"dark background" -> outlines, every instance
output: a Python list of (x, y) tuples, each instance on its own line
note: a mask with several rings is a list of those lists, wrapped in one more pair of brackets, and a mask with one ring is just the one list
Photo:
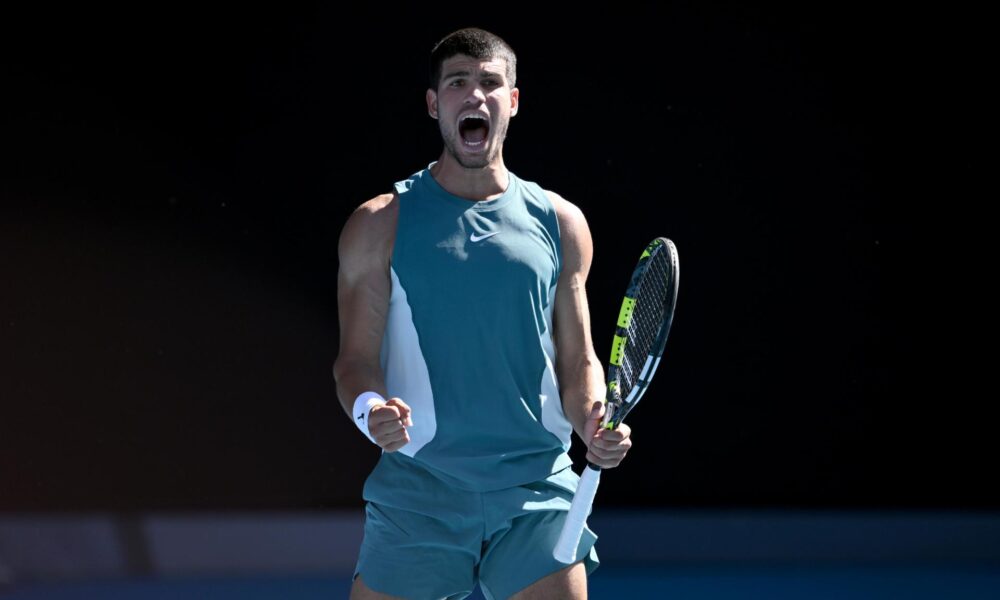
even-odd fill
[(505, 149), (507, 167), (582, 206), (597, 246), (589, 287), (597, 355), (606, 357), (627, 272), (650, 237), (666, 234), (680, 247), (684, 274), (675, 326), (657, 382), (631, 420), (636, 447), (621, 468), (606, 474), (600, 502), (619, 506), (996, 509), (995, 444), (986, 408), (993, 391), (976, 376), (989, 368), (986, 323), (974, 316), (985, 304), (971, 260), (980, 219), (957, 208), (985, 161), (964, 142), (974, 135), (976, 97), (964, 88), (972, 68), (960, 55), (977, 42), (958, 14), (916, 16), (885, 7), (676, 5), (582, 9), (499, 5), (487, 9), (437, 4), (364, 12), (311, 4), (262, 10), (167, 4), (137, 8), (31, 9), (3, 15), (0, 243), (0, 510), (318, 509), (360, 506), (361, 484), (379, 452), (357, 433), (336, 402), (330, 367), (337, 353), (336, 239), (350, 210), (438, 157), (437, 124), (425, 115), (426, 57), (436, 40), (460, 26), (479, 25), (502, 35), (518, 51), (522, 110), (513, 121)]

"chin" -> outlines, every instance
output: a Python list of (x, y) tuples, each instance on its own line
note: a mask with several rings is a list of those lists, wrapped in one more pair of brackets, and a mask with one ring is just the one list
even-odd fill
[(458, 164), (464, 168), (469, 169), (484, 169), (489, 167), (494, 163), (498, 153), (490, 149), (486, 153), (478, 154), (466, 154), (456, 150), (455, 146), (449, 146), (448, 151)]
[(485, 169), (491, 165), (491, 161), (485, 157), (457, 157), (459, 164), (466, 169)]

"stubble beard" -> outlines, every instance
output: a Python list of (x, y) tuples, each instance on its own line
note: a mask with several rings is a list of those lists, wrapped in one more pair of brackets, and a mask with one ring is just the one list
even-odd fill
[(499, 155), (507, 133), (508, 123), (497, 123), (498, 130), (494, 139), (498, 142), (490, 148), (486, 155), (470, 156), (459, 153), (459, 147), (462, 143), (461, 136), (458, 131), (447, 128), (443, 122), (439, 121), (440, 129), (446, 150), (459, 165), (467, 169), (484, 169), (492, 165)]

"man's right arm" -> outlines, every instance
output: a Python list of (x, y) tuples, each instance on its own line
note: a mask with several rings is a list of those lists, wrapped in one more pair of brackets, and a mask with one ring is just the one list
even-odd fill
[[(342, 406), (352, 420), (355, 400), (362, 392), (376, 392), (384, 398), (387, 394), (379, 356), (387, 319), (391, 287), (389, 269), (398, 212), (398, 200), (390, 193), (372, 199), (362, 205), (349, 218), (342, 231), (339, 243), (338, 308), (340, 331), (340, 348), (334, 367), (337, 391)], [(367, 426), (379, 446), (388, 451), (395, 451), (410, 440), (404, 426), (409, 424), (409, 408), (399, 398), (390, 398), (385, 406), (375, 406), (369, 414)]]

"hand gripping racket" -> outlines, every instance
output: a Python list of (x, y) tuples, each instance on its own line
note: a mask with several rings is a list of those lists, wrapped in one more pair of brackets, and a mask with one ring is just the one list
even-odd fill
[[(672, 322), (678, 287), (679, 263), (676, 247), (668, 238), (657, 238), (647, 246), (635, 268), (619, 313), (608, 372), (606, 401), (607, 405), (602, 427), (614, 430), (640, 400), (659, 364)], [(581, 478), (553, 555), (558, 561), (568, 564), (574, 562), (578, 545), (599, 484), (601, 468), (589, 462)]]

